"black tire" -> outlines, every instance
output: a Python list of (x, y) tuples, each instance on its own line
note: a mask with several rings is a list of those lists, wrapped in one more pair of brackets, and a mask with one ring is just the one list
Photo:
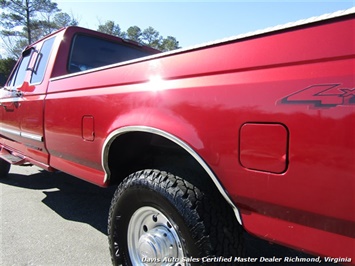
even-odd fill
[(11, 164), (6, 161), (2, 159), (0, 159), (0, 178), (5, 178), (8, 174), (10, 170)]
[[(207, 195), (184, 179), (174, 175), (156, 170), (143, 170), (130, 175), (120, 184), (115, 193), (111, 204), (108, 223), (108, 232), (111, 256), (114, 265), (131, 265), (135, 266), (144, 265), (141, 260), (155, 259), (158, 265), (224, 265), (222, 260), (242, 256), (243, 252), (242, 230), (229, 206), (217, 195)], [(162, 259), (173, 256), (175, 264), (162, 264)], [(169, 246), (176, 251), (177, 257), (167, 253), (165, 246)], [(193, 258), (196, 262), (184, 261), (185, 258)], [(216, 259), (207, 261), (206, 257)], [(227, 261), (226, 265), (234, 265)], [(140, 247), (135, 249), (131, 247)]]

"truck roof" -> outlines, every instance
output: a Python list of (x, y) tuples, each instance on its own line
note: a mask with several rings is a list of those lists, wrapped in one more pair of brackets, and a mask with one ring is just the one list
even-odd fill
[(38, 43), (53, 36), (58, 34), (63, 31), (67, 31), (69, 30), (73, 31), (91, 33), (94, 35), (99, 36), (101, 35), (101, 37), (116, 42), (120, 42), (134, 46), (141, 47), (139, 48), (143, 49), (152, 54), (161, 53), (161, 51), (148, 46), (137, 42), (132, 40), (122, 38), (117, 36), (111, 35), (93, 30), (82, 27), (76, 26), (67, 26), (69, 27), (64, 27), (49, 34), (34, 42), (26, 47), (23, 51), (25, 51), (34, 46)]

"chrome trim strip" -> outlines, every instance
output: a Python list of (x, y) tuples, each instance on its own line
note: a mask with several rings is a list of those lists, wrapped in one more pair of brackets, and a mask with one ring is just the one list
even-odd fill
[(43, 142), (43, 136), (29, 133), (23, 132), (21, 132), (21, 136), (25, 138), (40, 142)]
[(43, 142), (43, 136), (29, 133), (18, 131), (20, 130), (15, 130), (3, 127), (4, 126), (0, 125), (0, 134), (1, 132), (5, 133), (20, 137), (21, 137), (32, 140), (40, 142)]
[(144, 126), (128, 126), (116, 130), (110, 133), (106, 139), (103, 145), (102, 154), (102, 165), (105, 172), (104, 183), (106, 183), (111, 173), (108, 166), (108, 157), (109, 149), (113, 141), (118, 137), (126, 133), (133, 132), (145, 132), (155, 134), (166, 138), (172, 141), (181, 147), (197, 160), (197, 161), (203, 168), (210, 177), (214, 183), (221, 194), (228, 203), (232, 208), (237, 219), (242, 226), (242, 220), (239, 211), (235, 205), (231, 200), (222, 186), (219, 182), (217, 178), (209, 167), (201, 157), (188, 145), (186, 143), (175, 136), (162, 130), (150, 127)]
[(0, 132), (6, 133), (17, 136), (21, 136), (21, 132), (20, 131), (11, 129), (5, 128), (1, 125), (0, 126)]

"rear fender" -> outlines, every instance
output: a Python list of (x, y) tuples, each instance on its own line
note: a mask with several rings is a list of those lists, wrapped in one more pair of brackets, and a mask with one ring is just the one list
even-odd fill
[[(193, 148), (184, 141), (180, 139), (174, 135), (165, 131), (154, 127), (142, 125), (137, 125), (135, 126), (125, 126), (115, 130), (111, 132), (105, 141), (102, 152), (102, 165), (105, 172), (105, 184), (109, 180), (111, 175), (108, 163), (108, 159), (110, 147), (114, 140), (127, 133), (138, 132), (143, 132), (148, 133), (162, 137), (168, 139), (176, 144), (192, 156), (204, 170), (213, 182), (220, 193), (227, 202), (232, 208), (239, 223), (242, 224), (241, 217), (239, 211), (235, 205), (228, 196), (222, 186), (213, 172), (203, 159), (199, 155)], [(195, 143), (201, 147), (204, 145), (201, 140), (196, 141), (197, 136), (196, 132), (191, 132), (188, 136), (193, 136)]]

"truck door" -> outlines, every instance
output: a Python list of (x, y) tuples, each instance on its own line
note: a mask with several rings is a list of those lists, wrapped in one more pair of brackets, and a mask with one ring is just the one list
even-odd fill
[(25, 84), (25, 80), (28, 66), (30, 62), (31, 54), (31, 50), (28, 50), (23, 53), (21, 60), (17, 65), (5, 87), (1, 89), (0, 94), (0, 109), (1, 115), (0, 134), (7, 139), (14, 141), (21, 141), (21, 136), (19, 114), (19, 108), (20, 108), (22, 99), (21, 98), (22, 94), (21, 89)]
[[(3, 107), (2, 114), (2, 121), (1, 134), (15, 141), (21, 142), (21, 152), (28, 157), (33, 159), (38, 162), (48, 165), (48, 153), (45, 147), (44, 134), (44, 101), (48, 85), (48, 81), (50, 73), (47, 73), (47, 68), (55, 38), (55, 36), (42, 42), (38, 43), (30, 49), (24, 52), (20, 63), (14, 73), (14, 76), (4, 89), (5, 98), (1, 98), (0, 101)], [(6, 96), (7, 93), (11, 96)]]
[(26, 147), (26, 155), (48, 166), (48, 153), (45, 147), (44, 130), (44, 101), (48, 84), (50, 73), (49, 61), (52, 49), (56, 37), (53, 37), (37, 44), (34, 51), (32, 52), (33, 56), (30, 63), (28, 81), (28, 85), (21, 88), (22, 98), (21, 106), (19, 111), (20, 127), (22, 142)]

